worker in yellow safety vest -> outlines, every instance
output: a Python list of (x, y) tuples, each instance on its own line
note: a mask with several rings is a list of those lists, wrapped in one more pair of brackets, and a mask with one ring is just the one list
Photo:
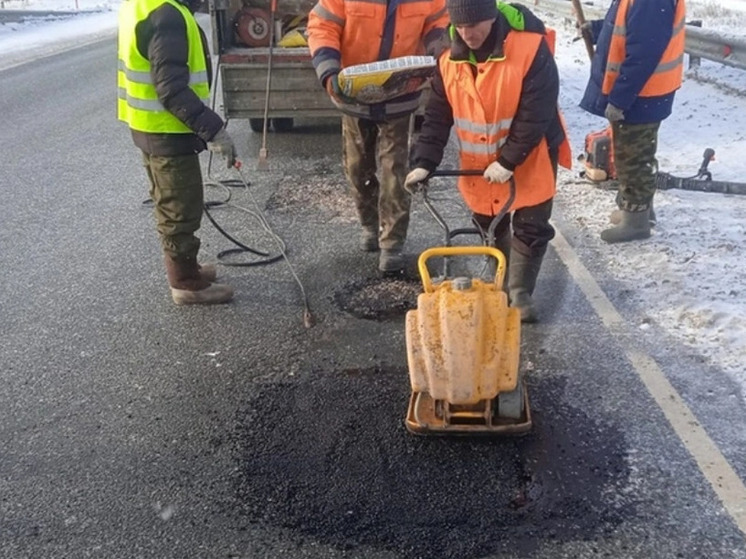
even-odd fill
[(122, 0), (119, 13), (118, 56), (118, 118), (129, 125), (134, 143), (141, 150), (147, 175), (172, 298), (176, 304), (211, 304), (228, 302), (233, 296), (233, 288), (216, 282), (215, 265), (201, 265), (196, 261), (201, 241), (194, 234), (200, 227), (203, 209), (203, 183), (198, 154), (207, 148), (225, 158), (230, 167), (235, 164), (235, 146), (225, 129), (223, 119), (208, 107), (211, 66), (205, 37), (194, 16), (201, 0)]

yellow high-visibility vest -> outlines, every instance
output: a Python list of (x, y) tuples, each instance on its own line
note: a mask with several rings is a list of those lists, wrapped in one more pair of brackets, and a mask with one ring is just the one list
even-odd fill
[(197, 22), (188, 8), (173, 0), (123, 0), (119, 14), (118, 57), (118, 118), (127, 123), (134, 130), (150, 133), (192, 133), (186, 125), (166, 109), (160, 102), (152, 79), (150, 62), (137, 50), (136, 26), (147, 18), (149, 14), (164, 4), (170, 4), (183, 15), (186, 25), (188, 48), (189, 86), (203, 102), (209, 101), (209, 87), (206, 56), (204, 52)]

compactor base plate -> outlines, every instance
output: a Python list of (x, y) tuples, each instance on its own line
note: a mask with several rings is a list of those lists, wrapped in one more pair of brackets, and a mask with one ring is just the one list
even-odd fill
[(433, 400), (427, 392), (412, 392), (405, 422), (406, 427), (411, 433), (421, 435), (523, 435), (531, 429), (532, 422), (527, 391), (524, 385), (523, 394), (523, 403), (521, 417), (517, 418), (498, 417), (497, 412), (497, 400), (485, 400), (472, 407), (458, 406), (451, 414), (447, 410), (452, 407), (445, 402)]

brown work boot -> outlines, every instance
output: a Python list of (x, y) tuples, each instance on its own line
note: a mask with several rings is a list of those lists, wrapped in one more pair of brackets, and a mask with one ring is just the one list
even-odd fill
[(369, 228), (365, 227), (362, 231), (360, 239), (360, 247), (362, 251), (367, 252), (375, 252), (379, 250), (378, 232), (377, 228)]
[(234, 292), (231, 286), (208, 282), (201, 276), (199, 266), (195, 259), (176, 260), (166, 255), (165, 261), (168, 279), (174, 303), (178, 305), (201, 304), (215, 304), (226, 303), (233, 298)]
[(212, 283), (216, 281), (217, 275), (217, 268), (215, 264), (198, 264), (198, 267), (200, 278), (206, 281)]

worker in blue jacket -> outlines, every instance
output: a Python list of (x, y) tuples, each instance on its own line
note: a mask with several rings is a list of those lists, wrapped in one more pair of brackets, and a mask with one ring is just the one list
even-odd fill
[(624, 242), (649, 237), (653, 197), (656, 187), (657, 162), (656, 157), (658, 132), (661, 122), (671, 114), (675, 93), (682, 83), (685, 30), (685, 0), (613, 0), (604, 19), (588, 22), (596, 48), (592, 62), (590, 78), (580, 106), (591, 113), (607, 118), (611, 122), (615, 164), (619, 181), (618, 210), (612, 213), (612, 227), (601, 232), (601, 238), (608, 243)]

